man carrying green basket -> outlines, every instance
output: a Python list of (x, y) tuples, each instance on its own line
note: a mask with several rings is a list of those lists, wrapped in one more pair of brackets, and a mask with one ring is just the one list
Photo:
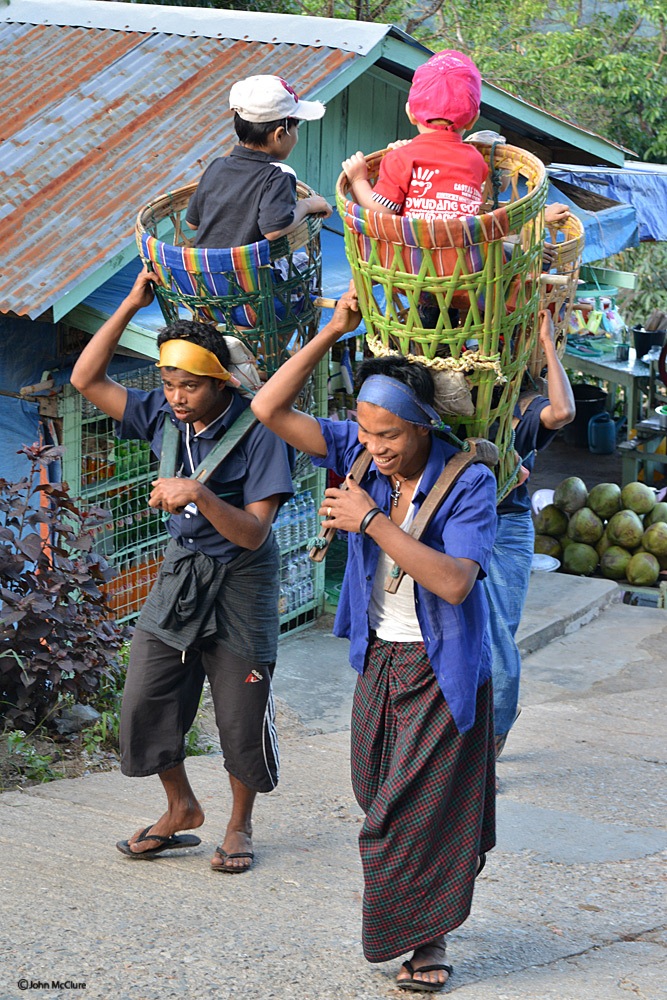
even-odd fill
[[(429, 368), (400, 357), (367, 360), (358, 369), (358, 423), (315, 418), (291, 408), (309, 375), (339, 337), (359, 323), (357, 296), (351, 289), (338, 303), (331, 321), (264, 384), (250, 405), (260, 420), (286, 441), (347, 479), (341, 488), (327, 488), (320, 511), (324, 527), (348, 531), (348, 560), (333, 632), (351, 639), (351, 663), (359, 673), (352, 712), (352, 780), (356, 797), (366, 817), (359, 836), (365, 883), (362, 940), (367, 960), (380, 963), (411, 952), (397, 974), (397, 985), (404, 990), (441, 991), (453, 969), (445, 962), (446, 934), (464, 921), (470, 912), (475, 878), (495, 840), (495, 784), (490, 653), (486, 634), (487, 606), (479, 582), (486, 572), (495, 535), (495, 480), (490, 470), (481, 464), (466, 466), (419, 536), (413, 529), (446, 469), (461, 453), (434, 433), (441, 420), (433, 406), (434, 386)], [(364, 451), (368, 455), (363, 475), (355, 471)]]

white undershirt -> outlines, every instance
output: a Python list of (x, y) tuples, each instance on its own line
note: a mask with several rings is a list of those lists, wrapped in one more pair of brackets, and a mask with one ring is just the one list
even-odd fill
[[(422, 642), (423, 638), (416, 614), (414, 592), (414, 579), (406, 573), (403, 577), (395, 595), (384, 591), (385, 579), (395, 562), (381, 549), (374, 581), (369, 608), (369, 616), (370, 626), (381, 640), (397, 642)], [(404, 520), (400, 527), (404, 531), (408, 532), (416, 512), (412, 502)]]

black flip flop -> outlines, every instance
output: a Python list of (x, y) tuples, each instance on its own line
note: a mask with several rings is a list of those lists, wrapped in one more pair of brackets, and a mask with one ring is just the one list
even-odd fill
[(174, 835), (167, 837), (151, 834), (152, 827), (150, 826), (143, 830), (133, 843), (139, 843), (149, 840), (159, 841), (156, 846), (140, 852), (133, 851), (128, 840), (118, 841), (115, 846), (121, 853), (133, 859), (142, 859), (147, 860), (167, 850), (188, 848), (197, 846), (201, 843), (201, 839), (194, 835), (187, 834), (183, 835)]
[[(221, 872), (227, 874), (240, 874), (249, 871), (254, 861), (254, 852), (246, 852), (228, 853), (220, 846), (215, 849), (215, 854), (222, 859), (224, 865), (220, 866), (211, 865), (212, 871)], [(228, 859), (249, 858), (250, 862), (248, 865), (240, 867), (232, 866), (227, 867), (225, 863)]]
[[(445, 964), (434, 964), (421, 967), (416, 971), (410, 960), (406, 960), (402, 965), (409, 973), (411, 977), (410, 979), (397, 980), (396, 985), (403, 990), (417, 992), (438, 992), (442, 991), (449, 981), (453, 973), (453, 966)], [(449, 975), (446, 981), (442, 983), (431, 983), (420, 980), (415, 980), (414, 976), (416, 972), (421, 973), (430, 972), (433, 971), (445, 971)]]

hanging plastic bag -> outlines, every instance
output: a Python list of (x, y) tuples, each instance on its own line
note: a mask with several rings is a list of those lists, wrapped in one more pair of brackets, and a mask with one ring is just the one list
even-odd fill
[(620, 340), (625, 329), (625, 324), (620, 314), (615, 306), (609, 306), (603, 310), (601, 324), (604, 331), (614, 338)]
[(589, 332), (594, 335), (597, 334), (601, 324), (603, 315), (600, 310), (592, 310), (589, 314), (586, 326)]
[(240, 339), (230, 335), (225, 335), (224, 339), (230, 353), (230, 362), (229, 367), (230, 373), (238, 379), (241, 393), (253, 395), (262, 385), (257, 364), (257, 360), (250, 350)]

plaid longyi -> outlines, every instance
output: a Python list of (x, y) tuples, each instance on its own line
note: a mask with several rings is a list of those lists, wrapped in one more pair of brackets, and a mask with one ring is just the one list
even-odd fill
[(352, 714), (352, 783), (358, 803), (367, 815), (358, 837), (365, 883), (362, 939), (365, 957), (371, 962), (383, 962), (403, 954), (461, 925), (470, 912), (478, 856), (495, 845), (495, 766), (491, 681), (478, 690), (475, 724), (466, 734), (459, 733), (440, 689), (422, 643), (388, 643), (376, 638), (372, 643), (364, 673), (357, 681)]

